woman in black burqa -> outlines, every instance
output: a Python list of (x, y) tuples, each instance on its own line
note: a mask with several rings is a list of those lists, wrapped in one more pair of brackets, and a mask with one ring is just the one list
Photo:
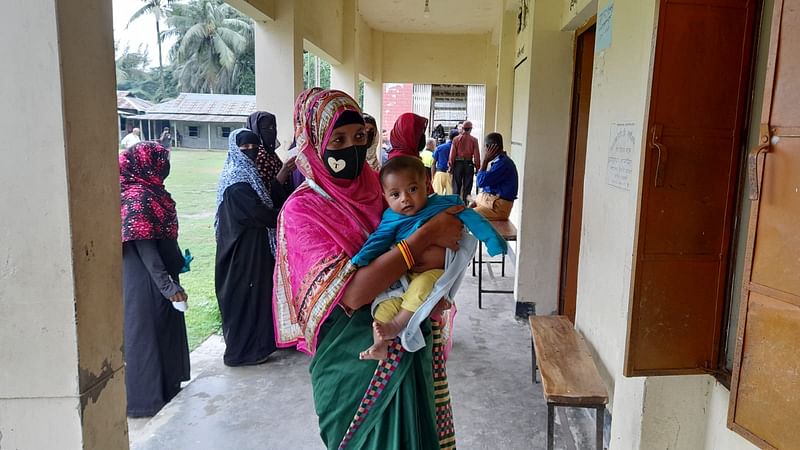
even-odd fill
[(226, 345), (224, 363), (229, 366), (253, 365), (263, 363), (276, 348), (273, 323), (272, 302), (275, 236), (276, 221), (280, 205), (275, 203), (256, 166), (256, 160), (262, 145), (258, 135), (246, 129), (237, 129), (230, 134), (228, 156), (220, 178), (217, 194), (217, 213), (215, 222), (217, 245), (215, 276), (216, 292), (222, 318), (223, 333)]

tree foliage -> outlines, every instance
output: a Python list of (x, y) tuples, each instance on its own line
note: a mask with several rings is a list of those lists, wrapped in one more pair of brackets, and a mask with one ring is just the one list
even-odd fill
[(325, 89), (329, 89), (331, 84), (331, 66), (327, 61), (310, 52), (304, 51), (304, 71), (303, 76), (305, 89), (312, 87), (321, 87)]
[(253, 25), (251, 20), (220, 0), (195, 0), (188, 3), (174, 3), (167, 18), (168, 29), (165, 34), (177, 38), (175, 45), (171, 48), (170, 54), (175, 66), (175, 74), (180, 91), (189, 92), (228, 93), (242, 93), (241, 81), (247, 78), (247, 71), (254, 72), (254, 62)]
[[(255, 94), (255, 73), (254, 28), (252, 20), (221, 0), (142, 0), (144, 4), (130, 19), (129, 24), (144, 15), (152, 14), (160, 28), (164, 20), (168, 28), (159, 34), (159, 47), (164, 37), (175, 37), (175, 42), (169, 51), (169, 61), (161, 71), (149, 68), (149, 56), (146, 48), (140, 47), (134, 51), (126, 47), (117, 60), (117, 89), (129, 90), (139, 97), (154, 101), (174, 98), (180, 92), (232, 94)], [(312, 53), (304, 52), (304, 84), (306, 88), (311, 86), (330, 87), (331, 67), (328, 62)]]
[(169, 63), (163, 67), (163, 89), (158, 70), (149, 68), (147, 50), (140, 47), (135, 51), (126, 48), (117, 60), (117, 89), (129, 90), (139, 97), (154, 101), (176, 97), (179, 92), (234, 94), (255, 94), (255, 63), (253, 25), (252, 20), (220, 0), (191, 0), (184, 2), (168, 0), (143, 0), (145, 4), (130, 18), (131, 22), (146, 14), (153, 14), (159, 24), (163, 18), (168, 28), (160, 33), (159, 44), (164, 37), (171, 36), (177, 38), (169, 53)]
[(177, 96), (176, 85), (173, 80), (171, 67), (164, 68), (165, 91), (160, 90), (160, 79), (158, 70), (148, 68), (149, 56), (146, 49), (141, 45), (135, 50), (126, 47), (116, 61), (117, 89), (130, 91), (137, 97), (152, 101), (159, 101), (165, 97), (171, 98)]
[(131, 16), (129, 20), (128, 25), (139, 18), (150, 13), (154, 16), (156, 28), (158, 52), (160, 92), (156, 96), (159, 100), (165, 96), (166, 87), (165, 86), (165, 78), (162, 51), (162, 43), (163, 37), (160, 29), (162, 20), (168, 11), (168, 7), (172, 2), (172, 0), (143, 0), (144, 5)]

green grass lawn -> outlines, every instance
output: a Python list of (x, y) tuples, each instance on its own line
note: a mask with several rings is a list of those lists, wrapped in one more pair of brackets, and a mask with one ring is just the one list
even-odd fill
[(190, 249), (194, 257), (190, 272), (182, 275), (180, 280), (189, 297), (189, 309), (185, 314), (190, 350), (194, 349), (210, 335), (219, 332), (221, 325), (220, 315), (215, 295), (214, 282), (214, 263), (216, 246), (213, 225), (215, 213), (215, 203), (218, 180), (227, 152), (215, 151), (201, 151), (174, 149), (171, 155), (171, 171), (165, 185), (176, 201), (179, 218), (179, 242), (182, 249)]

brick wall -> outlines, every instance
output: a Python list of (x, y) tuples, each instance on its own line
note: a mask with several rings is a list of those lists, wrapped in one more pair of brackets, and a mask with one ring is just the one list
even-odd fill
[(413, 111), (413, 84), (409, 83), (387, 83), (382, 86), (384, 90), (383, 95), (382, 116), (381, 120), (382, 128), (389, 130), (393, 127), (396, 120), (403, 113)]

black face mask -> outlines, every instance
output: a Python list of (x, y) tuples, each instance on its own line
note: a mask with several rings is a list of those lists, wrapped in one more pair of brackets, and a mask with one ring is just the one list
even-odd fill
[(368, 147), (366, 146), (355, 145), (350, 147), (338, 150), (332, 150), (326, 149), (323, 154), (323, 162), (331, 175), (336, 178), (353, 180), (359, 176), (364, 166)]
[(418, 145), (418, 152), (420, 152), (424, 150), (426, 146), (426, 139), (424, 134), (420, 136), (420, 139)]
[(255, 147), (257, 148), (245, 149), (240, 149), (246, 156), (254, 162), (256, 161), (257, 156), (259, 152), (259, 148)]
[(366, 147), (369, 148), (373, 145), (376, 135), (377, 132), (374, 130), (369, 130), (367, 133), (367, 140)]
[(262, 143), (265, 149), (269, 152), (273, 152), (275, 150), (276, 134), (275, 126), (269, 125), (264, 126), (259, 126), (259, 134), (262, 139)]

